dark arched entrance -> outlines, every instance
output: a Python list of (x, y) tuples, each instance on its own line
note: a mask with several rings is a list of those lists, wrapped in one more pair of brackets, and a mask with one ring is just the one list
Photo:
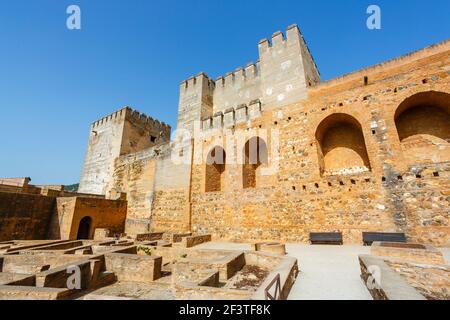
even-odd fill
[(92, 221), (91, 217), (87, 216), (83, 218), (82, 218), (79, 224), (78, 232), (77, 234), (77, 238), (78, 240), (85, 239), (90, 239), (90, 233), (92, 222)]

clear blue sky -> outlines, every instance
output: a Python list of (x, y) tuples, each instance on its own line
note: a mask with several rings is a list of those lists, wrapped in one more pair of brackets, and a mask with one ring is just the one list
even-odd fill
[[(33, 183), (55, 183), (66, 184), (78, 182), (88, 137), (88, 129), (91, 122), (125, 105), (129, 105), (138, 110), (175, 126), (176, 121), (179, 82), (202, 70), (214, 78), (257, 59), (257, 44), (259, 40), (295, 22), (300, 26), (324, 80), (401, 55), (449, 38), (450, 34), (450, 1), (386, 0), (305, 1), (231, 0), (188, 1), (116, 0), (0, 0), (0, 80), (1, 140), (0, 177), (31, 176)], [(82, 12), (82, 30), (70, 32), (66, 27), (66, 7), (71, 4), (80, 5)], [(378, 4), (382, 10), (382, 31), (371, 31), (366, 28), (366, 8), (371, 4)]]

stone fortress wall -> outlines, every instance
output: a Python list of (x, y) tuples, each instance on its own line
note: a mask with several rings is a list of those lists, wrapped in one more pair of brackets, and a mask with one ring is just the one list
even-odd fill
[[(237, 240), (269, 240), (306, 242), (311, 231), (342, 231), (346, 243), (360, 243), (362, 231), (404, 231), (410, 240), (439, 245), (450, 245), (449, 207), (450, 197), (450, 81), (450, 42), (446, 41), (390, 61), (321, 83), (317, 68), (297, 27), (291, 25), (284, 36), (281, 32), (274, 33), (271, 43), (266, 39), (259, 43), (260, 60), (214, 81), (202, 73), (181, 83), (177, 130), (186, 129), (192, 139), (183, 139), (178, 136), (172, 141), (163, 139), (153, 144), (146, 142), (132, 148), (125, 148), (135, 128), (120, 129), (104, 128), (104, 139), (109, 151), (107, 158), (97, 156), (104, 149), (95, 145), (95, 135), (91, 132), (80, 192), (106, 193), (111, 190), (128, 193), (128, 208), (125, 232), (132, 234), (155, 231), (211, 233), (215, 239)], [(255, 164), (248, 163), (246, 142), (255, 138), (267, 158)], [(208, 157), (219, 150), (226, 156), (225, 164), (192, 162), (197, 153), (206, 151)], [(228, 139), (238, 141), (242, 135), (246, 137), (242, 143), (227, 144)], [(176, 158), (188, 159), (187, 163), (177, 165)], [(119, 133), (118, 138), (109, 137), (111, 130)], [(269, 174), (262, 174), (276, 164), (276, 169)], [(194, 135), (196, 125), (202, 135)], [(104, 175), (98, 179), (94, 172), (100, 172)]]
[[(221, 175), (221, 187), (219, 192), (206, 192), (205, 183), (209, 178), (207, 165), (194, 165), (192, 183), (192, 227), (194, 232), (210, 232), (218, 237), (233, 240), (263, 239), (307, 242), (310, 231), (343, 231), (345, 242), (360, 243), (362, 231), (403, 231), (413, 241), (448, 245), (450, 241), (449, 214), (449, 137), (449, 103), (449, 41), (398, 60), (350, 75), (344, 79), (322, 84), (308, 89), (308, 98), (288, 106), (265, 111), (264, 105), (261, 117), (235, 125), (235, 132), (250, 130), (258, 137), (258, 131), (279, 129), (279, 169), (274, 175), (264, 176), (256, 169), (256, 188), (243, 188), (245, 176), (242, 164), (229, 164)], [(224, 136), (226, 124), (201, 146), (206, 150), (213, 150), (218, 143), (226, 151)], [(229, 149), (226, 153), (227, 162), (236, 163), (236, 153)], [(272, 150), (271, 141), (266, 139), (267, 149)]]

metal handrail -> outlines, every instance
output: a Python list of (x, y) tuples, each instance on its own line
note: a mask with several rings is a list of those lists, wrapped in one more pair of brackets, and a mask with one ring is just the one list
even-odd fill
[[(280, 274), (277, 274), (277, 275), (270, 283), (265, 289), (265, 300), (281, 300), (281, 279)], [(270, 292), (269, 292), (272, 288), (275, 284), (275, 292), (273, 296)]]

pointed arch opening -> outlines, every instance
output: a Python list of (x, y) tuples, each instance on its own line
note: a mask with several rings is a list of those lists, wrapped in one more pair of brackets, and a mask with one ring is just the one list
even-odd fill
[(450, 94), (434, 91), (423, 92), (418, 93), (406, 99), (400, 104), (395, 113), (394, 119), (402, 150), (407, 162), (411, 164), (418, 163), (436, 163), (450, 161)]
[(242, 169), (243, 179), (243, 189), (251, 188), (255, 188), (257, 185), (257, 178), (258, 170), (263, 166), (268, 165), (268, 152), (266, 142), (262, 138), (258, 137), (254, 137), (245, 142), (243, 153), (244, 157), (244, 161)]
[(226, 154), (224, 149), (219, 146), (215, 146), (208, 154), (206, 162), (205, 187), (205, 192), (215, 192), (222, 191), (223, 185), (224, 175), (226, 164)]
[(320, 172), (322, 176), (337, 175), (344, 175), (355, 174), (370, 171), (371, 168), (367, 150), (361, 125), (355, 118), (347, 114), (337, 113), (329, 116), (320, 123), (316, 131), (317, 148), (319, 161)]

